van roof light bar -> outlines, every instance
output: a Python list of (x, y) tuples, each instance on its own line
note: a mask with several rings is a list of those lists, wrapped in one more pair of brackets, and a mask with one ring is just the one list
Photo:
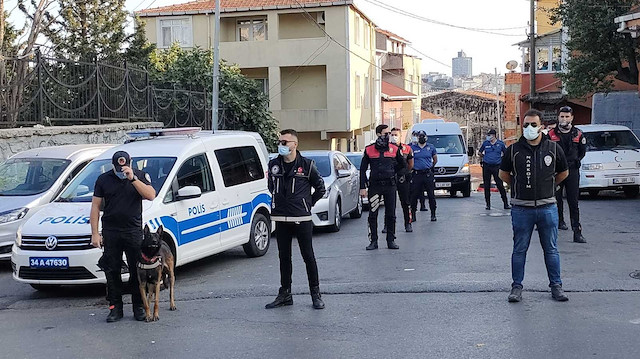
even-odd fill
[(127, 136), (133, 140), (153, 138), (159, 137), (170, 136), (190, 136), (195, 134), (201, 131), (201, 127), (186, 127), (184, 128), (179, 128), (157, 129), (149, 129), (139, 130), (127, 132)]

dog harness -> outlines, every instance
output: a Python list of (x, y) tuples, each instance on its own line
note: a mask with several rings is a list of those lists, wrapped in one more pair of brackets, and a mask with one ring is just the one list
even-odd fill
[(137, 266), (141, 269), (147, 270), (156, 268), (162, 264), (162, 261), (161, 261), (159, 256), (155, 256), (150, 259), (145, 256), (143, 252), (142, 254), (141, 252), (142, 258), (146, 263), (138, 262)]

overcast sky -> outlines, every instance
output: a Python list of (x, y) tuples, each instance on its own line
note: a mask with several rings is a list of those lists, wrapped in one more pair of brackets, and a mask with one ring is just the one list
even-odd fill
[[(492, 73), (497, 66), (499, 74), (506, 72), (505, 65), (510, 60), (521, 62), (520, 50), (512, 44), (526, 39), (526, 28), (529, 17), (528, 7), (529, 1), (523, 0), (354, 0), (357, 6), (380, 27), (395, 33), (411, 41), (415, 49), (447, 65), (440, 64), (414, 51), (413, 53), (423, 58), (422, 72), (427, 73), (432, 71), (451, 74), (451, 58), (457, 56), (457, 51), (464, 50), (473, 60), (473, 73), (478, 74), (482, 72)], [(130, 11), (185, 2), (181, 0), (126, 0), (126, 7)], [(488, 31), (516, 36), (503, 36), (477, 31), (465, 30), (428, 22), (414, 17), (420, 17), (452, 25), (478, 29), (494, 29), (517, 28), (508, 30), (491, 30)], [(375, 3), (386, 4), (416, 16), (411, 17), (383, 8)], [(7, 11), (14, 9), (18, 0), (6, 0), (5, 7)], [(20, 22), (19, 10), (15, 9), (11, 18), (14, 22)]]

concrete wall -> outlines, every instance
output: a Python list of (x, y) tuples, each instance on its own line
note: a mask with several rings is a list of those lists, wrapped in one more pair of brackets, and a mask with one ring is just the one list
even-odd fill
[[(323, 31), (304, 13), (288, 13), (288, 14), (279, 14), (279, 39), (313, 38), (325, 37)], [(309, 14), (315, 19), (323, 12), (310, 12)]]
[(536, 15), (537, 31), (535, 31), (539, 34), (545, 34), (550, 32), (561, 28), (561, 23), (551, 24), (550, 15), (551, 15), (550, 10), (557, 8), (559, 6), (560, 0), (538, 0), (537, 3)]
[(593, 99), (592, 124), (603, 124), (622, 125), (628, 127), (640, 138), (640, 99), (637, 92), (613, 92), (606, 95), (600, 92), (594, 95)]
[(137, 123), (121, 123), (105, 125), (56, 126), (36, 128), (0, 129), (0, 161), (4, 161), (10, 156), (29, 149), (42, 147), (75, 144), (123, 144), (126, 138), (126, 132), (138, 129), (155, 128), (161, 128), (165, 125), (159, 122), (141, 122)]
[(281, 83), (283, 90), (281, 96), (282, 100), (282, 109), (327, 109), (327, 89), (326, 66), (304, 66), (302, 67), (285, 67), (281, 68)]

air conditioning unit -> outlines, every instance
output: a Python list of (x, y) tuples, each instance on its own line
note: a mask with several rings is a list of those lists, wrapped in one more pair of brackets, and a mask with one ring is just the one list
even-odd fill
[(319, 24), (325, 24), (325, 12), (324, 11), (316, 13), (316, 22)]

